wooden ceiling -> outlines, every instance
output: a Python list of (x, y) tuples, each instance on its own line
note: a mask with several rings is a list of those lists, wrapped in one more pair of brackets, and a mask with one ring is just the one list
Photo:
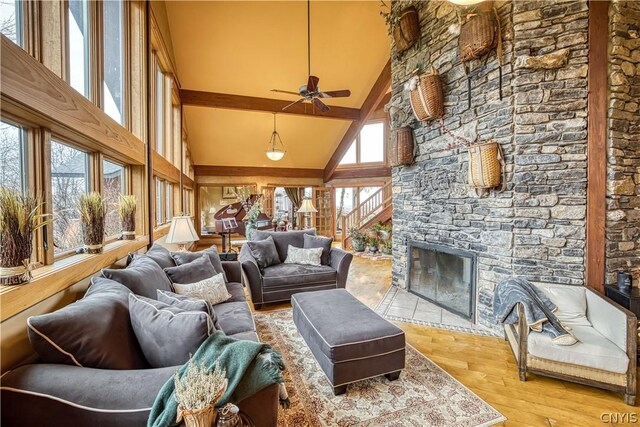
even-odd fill
[[(324, 169), (355, 118), (389, 59), (389, 41), (383, 19), (379, 15), (379, 3), (375, 1), (311, 1), (311, 73), (320, 77), (319, 87), (323, 90), (351, 89), (352, 97), (327, 100), (328, 105), (337, 107), (326, 115), (342, 118), (308, 117), (313, 111), (310, 106), (293, 111), (296, 115), (278, 114), (278, 129), (288, 152), (280, 162), (269, 161), (264, 154), (272, 129), (272, 110), (278, 111), (281, 105), (296, 100), (295, 96), (270, 92), (272, 88), (294, 91), (307, 80), (306, 2), (302, 1), (207, 1), (168, 1), (166, 6), (176, 63), (186, 105), (184, 111), (194, 163), (203, 165), (280, 167)], [(244, 110), (248, 106), (256, 111)]]

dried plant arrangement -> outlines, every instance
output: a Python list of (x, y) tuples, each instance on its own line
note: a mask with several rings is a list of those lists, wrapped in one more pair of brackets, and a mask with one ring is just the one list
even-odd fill
[(0, 285), (20, 285), (28, 282), (31, 277), (29, 261), (32, 253), (33, 233), (40, 228), (52, 222), (48, 215), (40, 213), (42, 204), (38, 198), (23, 194), (17, 190), (1, 187), (0, 192)]
[(215, 409), (215, 405), (223, 395), (226, 390), (228, 382), (225, 369), (221, 369), (216, 365), (211, 372), (207, 372), (204, 366), (195, 363), (190, 358), (187, 368), (182, 377), (180, 377), (177, 371), (174, 375), (175, 393), (175, 398), (178, 404), (178, 413), (177, 421), (180, 422), (183, 418), (187, 427), (208, 427), (212, 425), (216, 414)]
[(133, 195), (125, 195), (120, 197), (120, 199), (118, 211), (121, 222), (122, 232), (122, 240), (135, 240), (135, 226), (136, 204), (136, 197)]
[(84, 249), (86, 253), (95, 254), (102, 253), (105, 230), (105, 220), (107, 211), (106, 204), (100, 193), (93, 192), (80, 195), (78, 205), (78, 209), (81, 220), (83, 235)]

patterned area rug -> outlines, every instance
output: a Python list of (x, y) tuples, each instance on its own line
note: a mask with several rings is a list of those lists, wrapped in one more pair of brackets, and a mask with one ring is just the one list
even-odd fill
[(330, 385), (306, 344), (293, 323), (291, 309), (255, 314), (256, 327), (261, 340), (280, 350), (286, 364), (285, 378), (292, 405), (288, 410), (281, 409), (279, 416), (279, 427), (331, 426), (386, 426), (393, 427), (412, 426), (416, 427), (431, 426), (456, 427), (469, 426), (488, 426), (506, 420), (500, 413), (412, 347), (407, 345), (406, 367), (398, 380), (390, 382), (383, 376), (363, 381), (350, 385), (346, 394), (339, 396), (334, 396)]

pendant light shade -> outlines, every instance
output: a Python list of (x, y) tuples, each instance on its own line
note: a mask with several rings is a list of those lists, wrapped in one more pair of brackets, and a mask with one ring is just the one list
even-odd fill
[(273, 161), (277, 161), (281, 160), (284, 156), (286, 152), (282, 141), (279, 134), (276, 129), (276, 113), (273, 113), (274, 123), (274, 127), (269, 143), (269, 147), (266, 154), (269, 159)]

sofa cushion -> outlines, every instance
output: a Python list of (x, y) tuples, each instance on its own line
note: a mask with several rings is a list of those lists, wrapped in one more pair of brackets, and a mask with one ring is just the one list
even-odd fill
[(627, 354), (591, 326), (573, 325), (572, 332), (580, 342), (570, 346), (558, 346), (553, 344), (550, 336), (537, 332), (530, 332), (528, 336), (528, 352), (535, 357), (571, 364), (579, 365), (616, 373), (626, 373), (629, 361)]
[(153, 244), (151, 248), (144, 254), (156, 262), (162, 269), (172, 267), (176, 265), (176, 263), (172, 257), (168, 249), (158, 244)]
[(215, 245), (205, 250), (196, 252), (190, 252), (186, 251), (182, 252), (172, 252), (171, 255), (177, 266), (187, 264), (196, 260), (204, 254), (208, 255), (212, 265), (217, 273), (223, 273), (226, 282), (227, 280), (226, 274), (223, 268), (219, 254)]
[(126, 269), (103, 269), (101, 275), (106, 278), (113, 280), (122, 284), (128, 288), (135, 294), (144, 296), (150, 298), (156, 298), (156, 293), (157, 289), (171, 291), (171, 283), (162, 269), (155, 261), (145, 254), (140, 256), (135, 257), (131, 264)]
[(275, 245), (274, 240), (270, 235), (267, 238), (259, 241), (250, 241), (246, 243), (259, 268), (264, 269), (270, 266), (281, 263), (277, 249)]
[(557, 307), (557, 309), (554, 313), (560, 322), (571, 327), (578, 325), (587, 326), (591, 326), (591, 322), (587, 319), (587, 308), (586, 289), (582, 286), (577, 286), (550, 284), (540, 284), (536, 286), (542, 290)]
[(212, 305), (203, 299), (182, 295), (167, 291), (163, 291), (157, 290), (157, 300), (166, 304), (188, 311), (201, 311), (209, 314), (217, 330), (217, 319), (214, 311)]
[(211, 277), (195, 283), (187, 284), (182, 284), (174, 283), (174, 291), (178, 294), (202, 299), (213, 305), (227, 301), (231, 298), (221, 273)]
[(303, 285), (325, 283), (335, 283), (337, 279), (337, 271), (331, 267), (322, 265), (318, 266), (295, 264), (286, 264), (282, 263), (268, 268), (263, 271), (263, 288), (269, 288), (296, 285)]
[(227, 335), (233, 335), (244, 332), (255, 331), (255, 324), (249, 307), (246, 302), (226, 302), (214, 306), (214, 309), (217, 315), (220, 328)]
[(316, 235), (316, 229), (312, 227), (312, 229), (293, 231), (280, 232), (257, 230), (253, 232), (252, 239), (254, 241), (266, 240), (270, 235), (274, 240), (275, 245), (279, 256), (280, 262), (284, 262), (287, 257), (288, 244), (300, 248), (304, 247), (304, 235), (307, 234), (314, 236)]
[(140, 369), (148, 367), (129, 318), (128, 299), (131, 291), (121, 284), (102, 277), (93, 277), (91, 285), (83, 298), (54, 312), (31, 317), (27, 319), (29, 341), (43, 363), (65, 364), (104, 369)]
[(320, 247), (307, 249), (294, 247), (290, 245), (288, 249), (287, 259), (283, 263), (290, 264), (296, 264), (318, 266), (322, 265), (321, 261), (322, 257), (322, 253), (323, 249)]
[(155, 368), (180, 365), (188, 361), (190, 354), (194, 353), (205, 339), (211, 334), (214, 328), (212, 319), (206, 312), (198, 311), (188, 311), (151, 299), (129, 294), (129, 309), (132, 326), (141, 348), (149, 364)]
[(304, 234), (304, 249), (313, 248), (322, 248), (322, 256), (321, 261), (322, 265), (330, 265), (330, 254), (333, 241), (333, 237), (316, 236), (308, 234)]
[(196, 283), (222, 273), (217, 273), (211, 262), (208, 254), (201, 254), (198, 258), (191, 262), (173, 267), (164, 269), (164, 271), (171, 281), (172, 283), (189, 284)]
[(240, 283), (232, 282), (226, 283), (226, 286), (228, 291), (231, 296), (232, 297), (225, 302), (246, 302), (246, 298), (243, 285)]

